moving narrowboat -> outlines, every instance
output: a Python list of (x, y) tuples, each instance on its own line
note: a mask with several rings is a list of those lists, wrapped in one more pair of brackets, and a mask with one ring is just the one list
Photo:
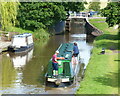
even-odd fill
[(60, 59), (56, 60), (58, 61), (58, 76), (56, 77), (53, 76), (53, 70), (52, 61), (52, 57), (50, 60), (48, 64), (48, 69), (46, 75), (45, 73), (46, 80), (46, 84), (50, 82), (54, 82), (56, 85), (60, 85), (62, 83), (66, 83), (66, 82), (70, 83), (70, 84), (74, 82), (75, 78), (79, 71), (80, 62), (78, 61), (80, 61), (79, 54), (77, 57), (73, 57), (73, 48), (74, 44), (72, 43), (63, 43), (63, 45), (62, 43), (58, 49), (57, 50), (59, 51), (59, 55), (58, 53), (57, 57), (63, 57), (66, 59)]
[(32, 49), (34, 44), (33, 41), (32, 34), (30, 33), (23, 33), (25, 34), (14, 35), (12, 38), (12, 43), (9, 47), (8, 45), (8, 51), (10, 51), (16, 53), (27, 52)]

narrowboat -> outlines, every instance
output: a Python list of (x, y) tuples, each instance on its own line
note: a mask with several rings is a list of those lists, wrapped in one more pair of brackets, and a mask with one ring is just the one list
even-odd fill
[(25, 34), (14, 35), (12, 38), (12, 42), (10, 46), (8, 46), (8, 51), (10, 51), (16, 53), (27, 52), (32, 49), (34, 44), (33, 41), (32, 34), (30, 33), (23, 33)]
[(59, 55), (58, 53), (57, 57), (63, 57), (66, 59), (60, 59), (56, 60), (58, 61), (58, 76), (56, 77), (53, 76), (53, 70), (52, 61), (52, 57), (50, 60), (48, 64), (48, 69), (46, 75), (45, 73), (46, 80), (46, 84), (51, 83), (49, 82), (53, 82), (57, 85), (60, 85), (62, 83), (67, 83), (67, 82), (71, 84), (72, 83), (74, 82), (75, 78), (79, 71), (80, 66), (79, 62), (80, 64), (80, 60), (79, 55), (77, 57), (73, 57), (73, 48), (74, 44), (72, 43), (63, 43), (63, 45), (62, 43), (58, 49), (57, 50), (59, 51)]

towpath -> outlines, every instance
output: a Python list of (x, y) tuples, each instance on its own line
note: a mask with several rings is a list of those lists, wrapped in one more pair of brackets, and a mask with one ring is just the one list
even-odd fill
[(7, 49), (7, 47), (12, 43), (9, 41), (1, 41), (0, 39), (0, 53), (5, 50)]

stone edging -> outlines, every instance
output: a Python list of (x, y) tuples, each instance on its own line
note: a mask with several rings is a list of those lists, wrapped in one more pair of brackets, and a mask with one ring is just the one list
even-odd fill
[[(85, 18), (86, 24), (86, 28), (88, 28), (87, 32), (89, 32), (86, 34), (91, 34), (95, 36), (99, 36), (103, 34), (103, 31), (100, 30), (94, 26), (87, 20)], [(92, 17), (92, 19), (93, 19), (93, 18)], [(95, 18), (94, 17), (94, 19), (95, 19)]]

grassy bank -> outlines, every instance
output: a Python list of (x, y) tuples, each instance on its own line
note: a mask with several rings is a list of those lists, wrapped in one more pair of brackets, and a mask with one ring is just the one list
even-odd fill
[(25, 33), (32, 33), (33, 34), (33, 38), (36, 40), (42, 40), (43, 41), (49, 38), (50, 35), (46, 30), (42, 29), (42, 28), (35, 31), (25, 30), (21, 28), (13, 27), (9, 27), (5, 30), (8, 32), (11, 32), (11, 35), (13, 31), (14, 33), (12, 34), (15, 34), (15, 32), (20, 34)]
[[(99, 29), (102, 30), (104, 34), (96, 38), (94, 42), (94, 47), (92, 51), (92, 55), (88, 65), (85, 72), (85, 76), (83, 80), (80, 83), (80, 87), (77, 91), (76, 94), (118, 94), (118, 63), (120, 60), (118, 57), (118, 50), (119, 52), (118, 45), (118, 29), (114, 29), (112, 26), (110, 29), (105, 21), (105, 19), (91, 19), (90, 22)], [(102, 55), (98, 54), (100, 53), (102, 48), (105, 48), (106, 53)]]

